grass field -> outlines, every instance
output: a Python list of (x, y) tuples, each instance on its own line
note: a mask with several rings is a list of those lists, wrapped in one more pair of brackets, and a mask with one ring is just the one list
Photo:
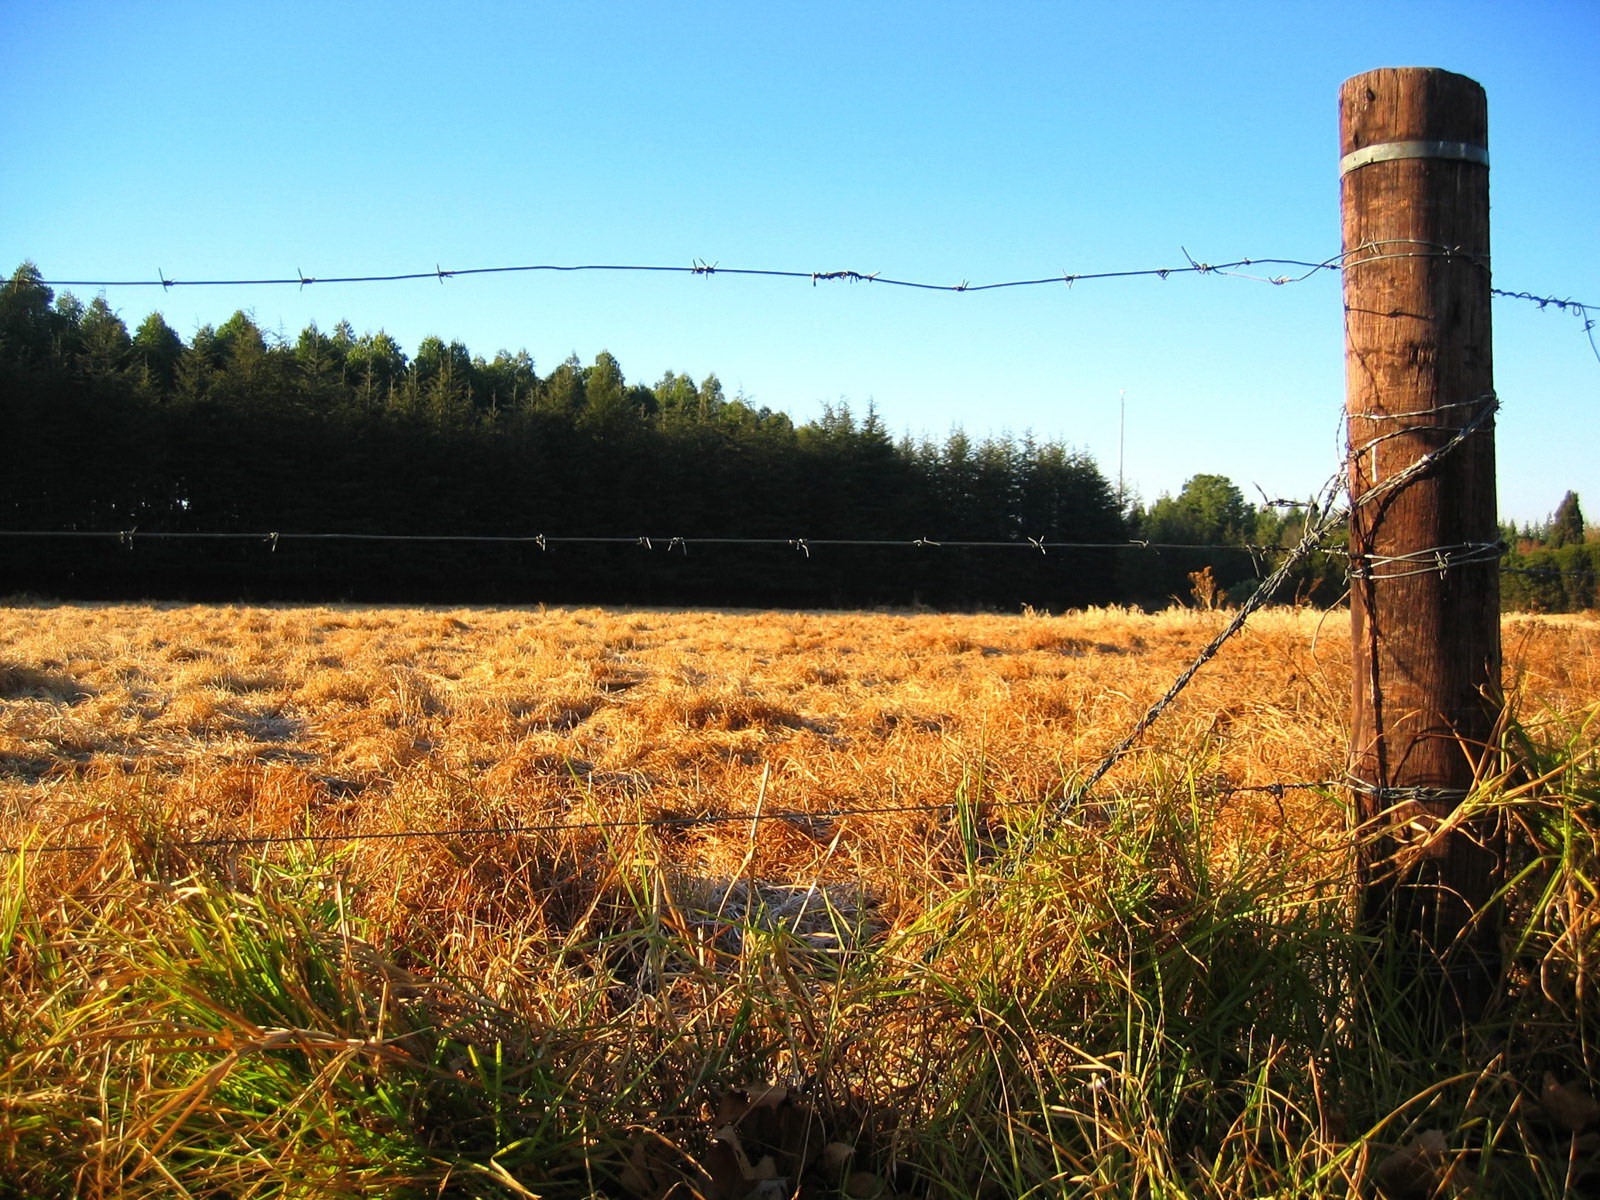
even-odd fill
[(1422, 1038), (1351, 925), (1351, 826), (1339, 788), (1290, 786), (1341, 778), (1349, 687), (1347, 616), (1292, 609), (1261, 613), (1012, 879), (999, 879), (1006, 848), (1125, 732), (1225, 619), (1217, 612), (984, 615), (152, 607), (13, 603), (0, 607), (0, 843), (24, 850), (0, 857), (0, 1194), (28, 1195), (1059, 1196), (1450, 1194), (1576, 1196), (1600, 1185), (1596, 1007), (1599, 619), (1516, 617), (1504, 625), (1514, 772), (1473, 799), (1507, 822), (1518, 872), (1506, 891), (1508, 970), (1492, 1012), (1443, 1047)]

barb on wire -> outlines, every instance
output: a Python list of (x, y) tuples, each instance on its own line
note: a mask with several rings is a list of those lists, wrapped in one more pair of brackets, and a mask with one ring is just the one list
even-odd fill
[(837, 270), (839, 271), (817, 272), (811, 273), (811, 280), (814, 288), (819, 281), (845, 280), (851, 282), (876, 282), (879, 278), (879, 272), (864, 273), (851, 270)]
[[(1259, 483), (1253, 483), (1254, 488), (1262, 498), (1262, 508), (1314, 509), (1317, 505), (1317, 501), (1314, 497), (1306, 500), (1300, 500), (1281, 497), (1274, 498), (1269, 496)], [(1268, 550), (1279, 549), (1276, 547), (1259, 547), (1259, 549)]]
[(1391, 786), (1377, 785), (1348, 773), (1340, 786), (1348, 790), (1360, 793), (1386, 804), (1401, 804), (1409, 802), (1448, 802), (1453, 806), (1467, 799), (1470, 793), (1469, 789), (1420, 785)]
[(1541, 296), (1525, 291), (1514, 291), (1492, 287), (1491, 293), (1496, 296), (1533, 302), (1540, 308), (1554, 307), (1563, 311), (1572, 310), (1585, 314), (1589, 309), (1600, 308), (1600, 305), (1588, 304), (1570, 298), (1559, 298), (1551, 296)]
[(1514, 291), (1492, 288), (1491, 295), (1534, 303), (1542, 310), (1552, 307), (1565, 312), (1570, 311), (1582, 322), (1583, 330), (1596, 360), (1600, 362), (1600, 346), (1595, 335), (1597, 320), (1593, 314), (1600, 311), (1600, 305), (1581, 302), (1572, 299), (1538, 295), (1524, 291)]
[[(1396, 555), (1352, 554), (1349, 578), (1353, 580), (1391, 580), (1436, 573), (1443, 577), (1453, 568), (1474, 564), (1498, 563), (1508, 548), (1502, 540), (1492, 542), (1460, 544), (1436, 547)], [(1383, 567), (1397, 568), (1384, 572)]]

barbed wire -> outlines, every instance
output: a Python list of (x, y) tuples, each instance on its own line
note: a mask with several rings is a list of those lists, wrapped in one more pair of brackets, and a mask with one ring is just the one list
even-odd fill
[[(1498, 563), (1506, 550), (1505, 543), (1498, 541), (1481, 543), (1465, 543), (1391, 555), (1352, 555), (1352, 562), (1366, 565), (1352, 565), (1348, 575), (1351, 580), (1392, 580), (1436, 573), (1442, 576), (1457, 567), (1477, 563)], [(1396, 568), (1388, 571), (1379, 570), (1384, 567)]]
[[(1084, 807), (1094, 789), (1168, 709), (1195, 676), (1247, 622), (1251, 614), (1267, 602), (1297, 564), (1318, 550), (1336, 526), (1349, 519), (1350, 510), (1336, 507), (1337, 498), (1345, 494), (1352, 508), (1363, 506), (1408, 486), (1490, 423), (1500, 403), (1491, 392), (1464, 402), (1442, 405), (1445, 409), (1468, 407), (1476, 409), (1443, 445), (1420, 455), (1410, 465), (1358, 496), (1349, 497), (1345, 485), (1350, 461), (1376, 443), (1348, 447), (1344, 460), (1322, 488), (1319, 501), (1308, 513), (1301, 540), (1274, 573), (1261, 583), (1228, 623), (1201, 651), (1161, 696), (1077, 786), (1064, 792), (1030, 833), (1006, 857), (996, 875), (995, 886), (1013, 878), (1042, 843), (1071, 811)], [(1429, 570), (1446, 570), (1483, 561), (1483, 547), (1434, 547), (1385, 560), (1394, 563), (1430, 561)], [(1427, 418), (1436, 415), (1432, 409), (1395, 417)], [(1363, 558), (1352, 555), (1352, 575)], [(1369, 564), (1367, 579), (1396, 577), (1371, 575)], [(1384, 434), (1376, 441), (1387, 440), (1393, 434)], [(1502, 546), (1497, 542), (1494, 546), (1497, 556)]]
[[(1465, 423), (1453, 429), (1452, 436), (1434, 451), (1420, 456), (1407, 467), (1388, 478), (1375, 482), (1354, 501), (1356, 507), (1368, 506), (1400, 490), (1429, 470), (1440, 459), (1451, 452), (1476, 433), (1487, 431), (1501, 404), (1496, 393), (1488, 392), (1469, 400), (1440, 405), (1440, 410), (1470, 407), (1476, 409)], [(1381, 442), (1411, 433), (1438, 432), (1450, 426), (1417, 425), (1384, 434), (1358, 446), (1351, 444), (1347, 452), (1347, 461), (1357, 461)], [(1352, 414), (1352, 420), (1382, 420), (1382, 413), (1375, 418), (1365, 414)], [(1433, 415), (1430, 411), (1412, 414), (1397, 414), (1397, 417)]]
[(1595, 336), (1597, 321), (1594, 312), (1600, 312), (1600, 305), (1585, 303), (1571, 299), (1537, 295), (1526, 291), (1513, 291), (1491, 288), (1491, 294), (1497, 297), (1531, 302), (1542, 310), (1551, 307), (1574, 314), (1582, 324), (1582, 329), (1596, 359), (1600, 362), (1600, 345)]
[[(468, 839), (558, 835), (568, 833), (674, 829), (727, 824), (756, 824), (776, 821), (815, 831), (819, 825), (851, 817), (948, 813), (954, 815), (965, 809), (1033, 809), (1041, 806), (1041, 800), (988, 800), (873, 806), (850, 806), (819, 810), (758, 810), (721, 813), (663, 813), (646, 817), (472, 825), (454, 827), (250, 835), (244, 834), (159, 840), (159, 848), (171, 850), (244, 849), (289, 845), (319, 845), (391, 841)], [(1281, 781), (1250, 785), (1222, 782), (1194, 789), (1196, 797), (1217, 798), (1249, 794), (1271, 795), (1281, 799), (1293, 791), (1329, 790), (1343, 786), (1341, 779)], [(109, 847), (106, 842), (45, 843), (35, 846), (14, 844), (0, 845), (0, 855), (101, 853)], [(1127, 793), (1126, 799), (1160, 800), (1159, 793)]]
[[(603, 264), (502, 266), (358, 276), (310, 277), (297, 270), (293, 278), (170, 280), (160, 270), (156, 280), (39, 280), (48, 286), (127, 287), (309, 286), (318, 283), (374, 283), (498, 274), (538, 272), (636, 272), (778, 278), (822, 282), (874, 283), (928, 291), (965, 293), (1126, 278), (1165, 278), (1187, 274), (1239, 277), (1278, 286), (1305, 281), (1318, 274), (1390, 258), (1431, 257), (1461, 259), (1488, 270), (1487, 256), (1463, 254), (1459, 248), (1407, 239), (1367, 243), (1320, 261), (1280, 258), (1243, 258), (1217, 264), (1198, 261), (1184, 249), (1185, 266), (1081, 273), (1062, 272), (1034, 278), (975, 284), (944, 284), (895, 278), (857, 270), (801, 271), (723, 267), (697, 259), (689, 266)], [(1309, 510), (1300, 540), (1293, 548), (1126, 542), (989, 541), (910, 539), (705, 538), (705, 544), (786, 545), (809, 555), (814, 546), (891, 546), (1032, 549), (1044, 554), (1050, 549), (1222, 550), (1285, 554), (1284, 560), (1120, 741), (1105, 754), (1083, 782), (1046, 806), (1036, 827), (1008, 853), (998, 878), (1010, 878), (1068, 811), (1078, 807), (1162, 715), (1193, 678), (1275, 593), (1295, 567), (1315, 553), (1327, 553), (1322, 544), (1348, 513), (1335, 507), (1345, 469), (1341, 467)], [(200, 839), (177, 846), (273, 844), (278, 841), (326, 841), (408, 837), (488, 836), (564, 830), (680, 825), (706, 821), (805, 820), (896, 812), (958, 811), (959, 803), (810, 813), (730, 814), (716, 818), (672, 816), (630, 821), (496, 827), (450, 831), (409, 830), (367, 834), (278, 835), (265, 839)], [(555, 543), (631, 543), (653, 550), (650, 536), (405, 535), (337, 533), (208, 533), (127, 529), (119, 531), (0, 531), (0, 537), (114, 537), (131, 546), (135, 536), (162, 538), (256, 539), (276, 547), (282, 539), (525, 543), (544, 549)], [(1365, 578), (1388, 578), (1486, 561), (1504, 552), (1499, 542), (1434, 548), (1378, 560), (1369, 556), (1365, 575), (1355, 566), (1351, 574)], [(1491, 421), (1499, 401), (1491, 394), (1452, 407), (1476, 405), (1477, 411), (1446, 443), (1353, 500), (1362, 506), (1406, 486)], [(1576, 313), (1598, 360), (1591, 303), (1491, 287), (1492, 295)], [(1387, 439), (1439, 426), (1413, 427), (1384, 433), (1352, 453), (1360, 453)], [(1294, 267), (1300, 274), (1262, 276), (1245, 273), (1249, 267)], [(1266, 788), (1350, 786), (1325, 782), (1270, 785)], [(688, 553), (688, 538), (673, 536), (666, 547)], [(1379, 565), (1402, 566), (1405, 571), (1378, 576), (1372, 570)], [(1437, 410), (1393, 417), (1437, 417)], [(18, 847), (0, 847), (0, 852), (21, 853)]]
[[(42, 285), (54, 287), (159, 287), (165, 290), (183, 287), (305, 286), (320, 284), (367, 284), (437, 279), (441, 284), (452, 278), (518, 273), (620, 273), (679, 274), (710, 277), (716, 275), (809, 281), (813, 286), (826, 282), (845, 282), (948, 293), (980, 292), (1127, 278), (1164, 278), (1189, 274), (1231, 275), (1277, 285), (1302, 281), (1321, 271), (1337, 269), (1344, 255), (1321, 261), (1280, 258), (1245, 258), (1214, 264), (1197, 261), (1185, 251), (1186, 264), (1167, 267), (1080, 272), (1065, 271), (1037, 277), (981, 283), (945, 283), (889, 277), (880, 272), (848, 269), (803, 271), (789, 269), (726, 267), (697, 258), (688, 265), (644, 264), (535, 264), (445, 269), (438, 265), (432, 270), (318, 277), (296, 272), (295, 276), (186, 280), (170, 279), (159, 269), (155, 279), (40, 279)], [(1303, 274), (1259, 277), (1239, 274), (1246, 268), (1275, 266), (1298, 269)]]
[[(170, 279), (159, 269), (155, 279), (39, 279), (40, 284), (53, 287), (144, 288), (291, 286), (301, 289), (314, 285), (384, 283), (433, 279), (442, 284), (450, 279), (492, 275), (535, 273), (628, 273), (771, 278), (819, 283), (845, 282), (948, 293), (973, 293), (1123, 279), (1165, 279), (1183, 275), (1216, 275), (1281, 286), (1305, 281), (1319, 274), (1396, 257), (1435, 257), (1469, 261), (1488, 268), (1487, 256), (1464, 252), (1458, 247), (1412, 239), (1389, 239), (1369, 242), (1321, 259), (1282, 257), (1243, 257), (1215, 263), (1198, 260), (1182, 246), (1183, 265), (1077, 272), (1066, 270), (1029, 277), (971, 284), (966, 277), (953, 284), (893, 277), (878, 272), (853, 269), (807, 270), (723, 266), (697, 257), (690, 264), (544, 263), (443, 269), (437, 262), (432, 270), (317, 276), (303, 274), (247, 278)], [(1600, 305), (1565, 297), (1491, 287), (1491, 295), (1574, 312), (1587, 322), (1585, 333), (1594, 333), (1590, 310), (1600, 310)], [(1299, 273), (1258, 275), (1247, 270), (1258, 267), (1285, 267)], [(1412, 249), (1373, 253), (1398, 244)]]
[(1119, 541), (1074, 541), (1027, 537), (1020, 540), (916, 537), (912, 538), (846, 538), (689, 536), (671, 535), (571, 535), (405, 534), (334, 532), (181, 531), (147, 530), (134, 527), (118, 530), (0, 530), (0, 538), (113, 540), (130, 547), (138, 540), (240, 541), (263, 544), (274, 550), (279, 543), (295, 541), (354, 541), (358, 542), (502, 544), (531, 546), (543, 550), (558, 545), (629, 545), (651, 550), (661, 547), (687, 555), (691, 546), (762, 546), (785, 547), (808, 554), (814, 548), (882, 548), (1030, 550), (1043, 555), (1052, 550), (1124, 550), (1237, 552), (1260, 556), (1290, 552), (1287, 547), (1250, 543), (1191, 543), (1131, 539)]
[[(135, 527), (119, 530), (0, 530), (0, 539), (112, 540), (131, 550), (140, 541), (230, 541), (259, 544), (274, 552), (282, 542), (352, 542), (529, 546), (544, 551), (559, 545), (617, 545), (689, 555), (692, 546), (789, 548), (809, 558), (814, 548), (1032, 551), (1046, 558), (1051, 551), (1093, 551), (1228, 554), (1247, 555), (1258, 561), (1295, 553), (1295, 547), (1257, 543), (1196, 543), (1132, 539), (1120, 541), (1072, 541), (1027, 537), (1017, 540), (928, 537), (909, 538), (695, 537), (679, 535), (568, 535), (414, 534), (334, 532), (264, 532), (142, 530)], [(1498, 541), (1433, 548), (1400, 556), (1368, 557), (1370, 567), (1405, 566), (1403, 573), (1384, 573), (1374, 577), (1391, 578), (1435, 572), (1466, 564), (1496, 562), (1514, 551), (1505, 541)], [(1500, 574), (1544, 577), (1595, 578), (1596, 570), (1513, 566), (1501, 561)], [(1318, 546), (1309, 553), (1337, 559), (1348, 556), (1346, 548)], [(1317, 502), (1273, 501), (1274, 506), (1317, 509)], [(1365, 578), (1369, 567), (1352, 566), (1348, 578)]]
[[(1453, 246), (1413, 239), (1371, 241), (1322, 259), (1279, 257), (1243, 257), (1216, 263), (1200, 261), (1180, 246), (1184, 265), (1078, 272), (1066, 270), (1031, 277), (972, 283), (966, 278), (954, 283), (891, 277), (879, 272), (850, 269), (810, 270), (728, 267), (696, 257), (689, 265), (593, 263), (567, 264), (543, 263), (443, 269), (437, 262), (432, 270), (316, 276), (297, 269), (294, 275), (242, 278), (170, 279), (158, 268), (155, 279), (38, 279), (39, 284), (52, 287), (121, 288), (204, 288), (293, 286), (300, 290), (314, 285), (391, 283), (433, 279), (443, 285), (447, 280), (479, 276), (540, 273), (594, 273), (748, 277), (825, 283), (880, 284), (887, 287), (942, 293), (972, 293), (1128, 279), (1166, 279), (1184, 275), (1214, 275), (1279, 286), (1304, 282), (1318, 275), (1389, 259), (1432, 257), (1462, 261), (1489, 269), (1489, 257)], [(1490, 287), (1490, 295), (1572, 313), (1581, 320), (1583, 332), (1598, 363), (1600, 346), (1595, 333), (1600, 304), (1528, 291)], [(1289, 274), (1257, 274), (1255, 268), (1289, 268)], [(18, 286), (17, 280), (7, 280), (4, 287)]]
[(1343, 465), (1329, 479), (1307, 521), (1304, 534), (1279, 567), (1254, 590), (1220, 632), (1216, 634), (1119, 742), (1106, 752), (1094, 769), (1074, 788), (1064, 793), (1030, 834), (1019, 843), (1015, 854), (1009, 855), (1000, 874), (1003, 879), (1013, 876), (1061, 820), (1072, 810), (1081, 807), (1091, 792), (1143, 737), (1206, 664), (1244, 627), (1252, 613), (1267, 603), (1288, 578), (1294, 567), (1319, 550), (1336, 525), (1347, 520), (1347, 511), (1337, 508), (1335, 502), (1342, 491), (1345, 472)]

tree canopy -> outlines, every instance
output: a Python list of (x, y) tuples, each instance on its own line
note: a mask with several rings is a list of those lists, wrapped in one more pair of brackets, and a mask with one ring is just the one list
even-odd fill
[[(501, 348), (489, 359), (442, 335), (426, 336), (410, 355), (387, 332), (308, 326), (292, 338), (267, 332), (244, 310), (185, 339), (154, 311), (131, 332), (103, 297), (56, 296), (32, 263), (22, 263), (0, 289), (0, 434), (11, 455), (0, 481), (0, 531), (307, 532), (442, 538), (460, 535), (613, 538), (615, 543), (512, 548), (444, 543), (140, 542), (116, 555), (96, 541), (0, 538), (0, 588), (82, 595), (821, 604), (911, 604), (1057, 607), (1113, 602), (1151, 605), (1189, 596), (1191, 575), (1208, 568), (1220, 594), (1236, 598), (1251, 588), (1302, 534), (1305, 510), (1252, 506), (1228, 477), (1197, 472), (1176, 495), (1125, 510), (1091, 457), (1061, 442), (949, 432), (943, 439), (892, 437), (875, 410), (832, 402), (803, 424), (725, 389), (715, 373), (700, 380), (669, 370), (651, 385), (629, 380), (616, 357), (603, 350), (587, 365), (574, 353), (541, 376), (527, 351)], [(1571, 491), (1541, 529), (1507, 530), (1507, 604), (1553, 610), (1594, 605), (1600, 546)], [(1301, 566), (1282, 597), (1333, 603), (1344, 593), (1337, 547)], [(1149, 548), (1053, 550), (1047, 555), (934, 547), (937, 541), (1144, 543)], [(642, 553), (637, 538), (671, 533), (676, 552)], [(817, 540), (884, 543), (813, 551)], [(770, 546), (720, 545), (719, 539), (770, 539)]]
[[(349, 323), (274, 336), (243, 310), (184, 339), (155, 311), (130, 331), (105, 300), (55, 296), (32, 264), (22, 264), (0, 294), (0, 415), (14, 467), (0, 482), (0, 522), (9, 530), (403, 535), (439, 539), (460, 535), (619, 538), (616, 544), (497, 547), (487, 544), (140, 540), (115, 552), (116, 542), (0, 539), (5, 572), (0, 588), (110, 595), (685, 601), (809, 604), (922, 603), (950, 605), (1085, 604), (1120, 599), (1119, 561), (1112, 551), (1000, 556), (914, 548), (919, 538), (1120, 542), (1128, 531), (1114, 495), (1090, 457), (1057, 443), (951, 434), (943, 443), (895, 441), (875, 411), (835, 402), (805, 424), (725, 390), (715, 374), (699, 380), (669, 370), (653, 385), (628, 380), (617, 357), (603, 350), (587, 365), (573, 354), (542, 376), (527, 351), (501, 349), (488, 359), (443, 334), (426, 337), (409, 356), (386, 331), (357, 333)], [(671, 555), (634, 546), (635, 536), (669, 534), (683, 541)], [(811, 550), (810, 539), (895, 543)], [(716, 539), (770, 539), (767, 546), (723, 546)]]

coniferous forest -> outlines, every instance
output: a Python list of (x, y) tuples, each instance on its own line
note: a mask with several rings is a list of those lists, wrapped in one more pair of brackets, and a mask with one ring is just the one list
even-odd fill
[[(79, 598), (828, 606), (1065, 607), (1228, 595), (1251, 584), (1271, 560), (1243, 547), (1292, 545), (1301, 518), (1251, 506), (1227, 478), (1196, 474), (1178, 496), (1126, 507), (1091, 458), (1059, 442), (951, 434), (941, 442), (893, 437), (874, 412), (830, 404), (804, 425), (725, 391), (714, 375), (698, 381), (669, 371), (652, 385), (630, 382), (608, 352), (586, 365), (573, 356), (541, 375), (526, 352), (476, 356), (462, 343), (429, 336), (409, 356), (388, 334), (309, 326), (293, 339), (270, 336), (242, 311), (185, 339), (154, 312), (131, 331), (105, 301), (55, 293), (27, 262), (0, 289), (0, 592)], [(1296, 597), (1326, 604), (1338, 599), (1340, 566), (1333, 554), (1309, 565), (1293, 583)], [(1099, 544), (1144, 541), (1241, 549), (1033, 548), (1029, 540)], [(957, 540), (1008, 543), (1004, 549), (933, 545)], [(453, 540), (544, 536), (546, 542)], [(161, 534), (262, 535), (172, 539)]]

